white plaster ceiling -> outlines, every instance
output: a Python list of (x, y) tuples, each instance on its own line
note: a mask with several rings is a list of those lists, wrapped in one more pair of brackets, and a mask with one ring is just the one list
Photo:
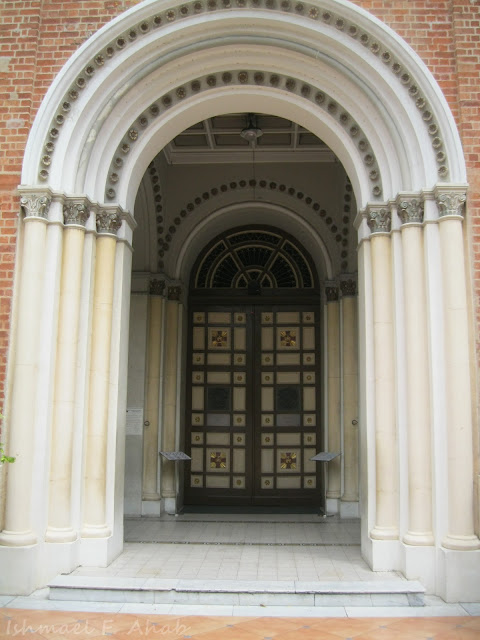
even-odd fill
[(276, 116), (263, 114), (253, 114), (256, 125), (263, 133), (252, 145), (239, 134), (250, 123), (249, 114), (243, 113), (235, 113), (216, 116), (197, 123), (174, 138), (163, 150), (168, 164), (203, 164), (215, 162), (248, 163), (252, 161), (252, 153), (255, 152), (255, 162), (335, 162), (335, 156), (326, 144), (312, 133), (294, 122)]

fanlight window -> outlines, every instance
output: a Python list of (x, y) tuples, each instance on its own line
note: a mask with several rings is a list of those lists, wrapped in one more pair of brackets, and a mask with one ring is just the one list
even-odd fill
[(281, 289), (285, 288), (310, 289), (314, 287), (312, 272), (308, 260), (286, 235), (279, 231), (251, 229), (231, 232), (215, 242), (200, 262), (194, 278), (194, 289), (248, 289), (249, 293), (255, 293), (262, 289)]

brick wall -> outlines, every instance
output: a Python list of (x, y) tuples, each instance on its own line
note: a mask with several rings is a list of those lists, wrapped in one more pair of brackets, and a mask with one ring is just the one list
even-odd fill
[[(0, 5), (0, 408), (3, 404), (15, 245), (18, 198), (14, 190), (19, 183), (22, 158), (29, 130), (41, 101), (56, 74), (71, 55), (88, 37), (111, 19), (136, 4), (138, 0), (4, 0)], [(470, 187), (468, 209), (470, 220), (473, 258), (475, 267), (474, 280), (477, 324), (480, 325), (480, 118), (480, 0), (354, 0), (355, 4), (371, 12), (391, 27), (413, 47), (433, 72), (448, 100), (461, 132), (468, 165)]]

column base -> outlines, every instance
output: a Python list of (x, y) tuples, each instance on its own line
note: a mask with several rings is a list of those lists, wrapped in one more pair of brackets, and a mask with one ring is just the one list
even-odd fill
[(442, 547), (447, 549), (464, 551), (471, 550), (476, 550), (480, 549), (480, 541), (478, 537), (474, 535), (465, 536), (461, 536), (447, 535), (442, 542)]
[(403, 541), (406, 545), (417, 546), (433, 546), (435, 542), (432, 532), (408, 532), (403, 536)]
[(0, 533), (0, 545), (3, 546), (16, 547), (31, 546), (37, 544), (37, 537), (35, 533), (31, 530), (19, 531), (20, 532), (14, 531), (5, 530)]
[(159, 498), (155, 500), (142, 500), (141, 509), (141, 515), (148, 517), (155, 517), (161, 515), (161, 502)]
[(371, 539), (371, 547), (369, 555), (371, 560), (370, 563), (372, 571), (393, 571), (402, 570), (402, 563), (400, 545), (401, 547), (399, 540), (389, 540), (383, 539), (381, 540)]
[(434, 594), (436, 586), (436, 550), (434, 546), (427, 547), (423, 546), (413, 546), (409, 544), (401, 543), (401, 553), (403, 557), (403, 566), (402, 571), (408, 580), (418, 580), (425, 588), (427, 593)]
[(0, 595), (29, 595), (35, 590), (45, 585), (41, 578), (41, 571), (39, 570), (40, 554), (40, 545), (35, 545), (20, 547), (0, 547), (0, 562), (2, 578), (0, 581)]
[(106, 538), (111, 536), (111, 530), (106, 524), (102, 525), (91, 525), (85, 524), (81, 532), (81, 538)]
[(45, 536), (45, 541), (49, 543), (67, 543), (74, 542), (77, 538), (77, 532), (70, 528), (64, 528), (48, 527)]
[(348, 501), (340, 500), (340, 518), (359, 518), (359, 501)]
[(375, 526), (370, 532), (370, 537), (375, 540), (397, 540), (399, 537), (399, 532), (397, 527), (385, 527)]
[(339, 500), (336, 498), (331, 498), (327, 497), (326, 502), (326, 508), (327, 514), (338, 514), (339, 512)]
[(447, 602), (480, 602), (480, 550), (458, 551), (459, 550), (439, 549), (437, 555), (438, 573), (436, 593)]

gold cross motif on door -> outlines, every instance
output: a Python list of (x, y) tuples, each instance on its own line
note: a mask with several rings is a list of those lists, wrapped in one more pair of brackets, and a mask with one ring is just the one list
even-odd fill
[(212, 452), (210, 456), (210, 467), (213, 468), (226, 468), (226, 455), (221, 452)]
[(281, 469), (296, 469), (296, 453), (287, 452), (281, 454)]

